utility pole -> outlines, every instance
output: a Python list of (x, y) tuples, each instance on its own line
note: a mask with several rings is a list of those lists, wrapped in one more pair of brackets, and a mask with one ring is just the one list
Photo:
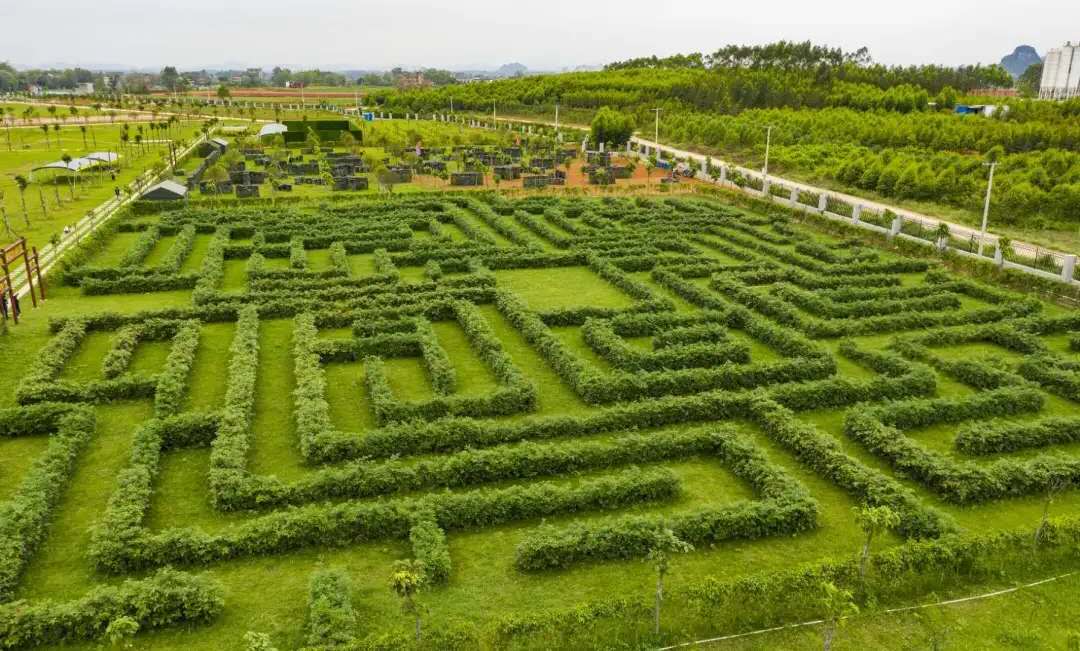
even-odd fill
[(769, 153), (771, 142), (771, 134), (772, 126), (767, 126), (767, 138), (765, 154), (765, 158), (763, 170), (763, 178), (767, 180), (768, 174), (768, 169)]
[(659, 117), (662, 110), (661, 108), (653, 108), (652, 111), (655, 112), (654, 135), (654, 144), (655, 154), (658, 160), (659, 158), (659, 141), (658, 137), (659, 121)]
[(984, 165), (989, 166), (990, 169), (982, 219), (978, 247), (978, 255), (982, 257), (986, 231), (987, 233), (988, 218), (994, 174), (997, 162), (984, 163)]

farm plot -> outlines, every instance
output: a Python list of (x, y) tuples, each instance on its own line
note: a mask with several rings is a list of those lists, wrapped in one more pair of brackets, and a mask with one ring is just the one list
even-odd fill
[[(5, 645), (94, 644), (97, 637), (131, 634), (146, 648), (242, 648), (263, 634), (277, 647), (549, 647), (598, 640), (678, 641), (814, 613), (820, 582), (847, 584), (867, 601), (917, 597), (974, 582), (1075, 565), (1076, 519), (1040, 519), (1052, 495), (1051, 516), (1080, 508), (1079, 315), (943, 271), (937, 264), (826, 237), (785, 219), (748, 214), (704, 199), (504, 197), (470, 192), (273, 208), (194, 206), (124, 216), (74, 258), (36, 324), (11, 333), (0, 360), (18, 372), (1, 398), (0, 451), (19, 458), (0, 473), (0, 637)], [(661, 635), (651, 631), (655, 564), (641, 562), (665, 550), (673, 570)], [(863, 572), (858, 566), (861, 513), (888, 513)]]

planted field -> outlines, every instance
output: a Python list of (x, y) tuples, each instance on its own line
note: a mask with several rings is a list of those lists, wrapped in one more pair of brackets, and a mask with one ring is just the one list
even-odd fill
[[(49, 302), (3, 338), (0, 360), (12, 372), (0, 402), (0, 492), (0, 637), (7, 646), (85, 644), (134, 625), (139, 648), (242, 648), (262, 634), (276, 647), (555, 648), (659, 645), (820, 616), (820, 585), (835, 582), (868, 609), (1074, 569), (1080, 522), (1061, 516), (1080, 508), (1080, 315), (947, 272), (936, 263), (835, 239), (783, 217), (763, 217), (703, 199), (504, 197), (475, 191), (324, 204), (201, 206), (123, 216), (74, 257)], [(890, 513), (861, 575), (857, 556), (865, 538), (858, 509)], [(659, 634), (653, 632), (654, 555), (664, 548), (670, 564)], [(416, 580), (420, 591), (403, 599), (389, 588), (392, 575), (398, 588)]]

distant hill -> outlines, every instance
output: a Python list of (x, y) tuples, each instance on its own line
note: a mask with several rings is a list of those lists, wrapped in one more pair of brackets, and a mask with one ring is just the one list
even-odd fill
[(500, 78), (505, 78), (526, 75), (529, 69), (524, 65), (516, 62), (502, 65), (494, 72), (494, 76)]
[(1022, 45), (1015, 48), (1013, 53), (1002, 58), (1000, 63), (1014, 78), (1018, 78), (1026, 71), (1029, 66), (1043, 62), (1038, 53), (1032, 46), (1026, 45)]

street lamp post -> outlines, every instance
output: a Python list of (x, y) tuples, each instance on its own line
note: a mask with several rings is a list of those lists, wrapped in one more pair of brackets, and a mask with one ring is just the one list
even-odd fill
[(978, 255), (982, 257), (986, 231), (987, 233), (988, 218), (994, 174), (997, 163), (996, 161), (983, 164), (990, 167), (988, 183), (985, 199), (978, 246)]
[(763, 178), (767, 180), (768, 174), (768, 170), (769, 154), (771, 142), (771, 134), (772, 126), (767, 126), (767, 137), (765, 155), (764, 165), (763, 170)]
[(654, 142), (655, 154), (659, 160), (659, 142), (658, 133), (660, 111), (661, 113), (662, 109), (660, 108), (654, 108), (650, 109), (655, 113), (654, 134)]

